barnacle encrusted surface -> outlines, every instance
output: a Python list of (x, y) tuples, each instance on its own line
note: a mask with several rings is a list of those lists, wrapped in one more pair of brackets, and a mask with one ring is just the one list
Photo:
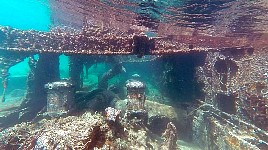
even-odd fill
[(50, 120), (44, 119), (38, 122), (34, 123), (21, 123), (0, 132), (0, 149), (70, 149), (131, 149), (159, 149), (163, 141), (160, 137), (157, 138), (151, 135), (153, 134), (144, 126), (134, 126), (129, 122), (123, 119), (121, 120), (121, 124), (117, 126), (111, 127), (106, 121), (105, 117), (100, 114), (91, 114), (89, 111), (80, 116), (70, 116), (63, 118), (55, 118)]
[(5, 130), (0, 133), (1, 139), (1, 148), (29, 148), (53, 149), (57, 148), (62, 149), (66, 148), (81, 149), (90, 144), (97, 146), (98, 142), (93, 140), (94, 136), (96, 128), (105, 128), (105, 124), (104, 120), (102, 116), (97, 114), (92, 116), (90, 113), (86, 113), (79, 117), (75, 116), (69, 116), (65, 118), (54, 119), (50, 120), (44, 119), (36, 123), (22, 123), (14, 126)]

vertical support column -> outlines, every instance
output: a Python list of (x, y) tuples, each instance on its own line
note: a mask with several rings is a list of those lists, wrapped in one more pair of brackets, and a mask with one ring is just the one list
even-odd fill
[(76, 91), (82, 88), (83, 86), (83, 76), (81, 75), (83, 72), (83, 60), (78, 56), (70, 56), (69, 63), (70, 67), (68, 68), (70, 68), (69, 72), (71, 81), (74, 86), (75, 91)]
[(31, 69), (29, 74), (28, 76), (27, 85), (28, 87), (26, 96), (24, 100), (21, 105), (21, 109), (23, 109), (20, 116), (20, 121), (25, 121), (33, 119), (39, 111), (41, 111), (46, 105), (47, 101), (46, 91), (44, 87), (45, 84), (49, 82), (53, 82), (59, 80), (59, 55), (57, 54), (53, 54), (48, 53), (44, 54), (40, 54), (38, 60), (34, 60), (34, 58), (30, 58), (29, 64)]

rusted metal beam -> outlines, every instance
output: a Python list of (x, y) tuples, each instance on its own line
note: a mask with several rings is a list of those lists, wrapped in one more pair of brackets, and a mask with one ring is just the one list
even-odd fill
[(121, 55), (137, 54), (138, 55), (160, 55), (181, 53), (198, 52), (219, 51), (226, 50), (233, 50), (245, 48), (258, 48), (267, 46), (268, 36), (264, 34), (251, 37), (224, 37), (202, 36), (197, 35), (193, 36), (186, 35), (162, 37), (147, 37), (144, 33), (127, 35), (124, 36), (115, 34), (108, 30), (94, 26), (90, 27), (85, 26), (81, 31), (73, 30), (56, 29), (50, 32), (44, 32), (29, 30), (28, 31), (15, 29), (8, 27), (0, 27), (0, 49), (11, 51), (37, 53), (51, 53), (74, 54)]
[(9, 51), (27, 52), (38, 53), (50, 52), (52, 53), (75, 54), (121, 54), (130, 54), (132, 51), (132, 39), (127, 37), (120, 37), (110, 34), (106, 31), (103, 31), (99, 28), (89, 28), (85, 31), (80, 32), (74, 31), (63, 31), (59, 29), (49, 32), (30, 31), (26, 31), (14, 29), (7, 27), (0, 27), (0, 49), (5, 49)]

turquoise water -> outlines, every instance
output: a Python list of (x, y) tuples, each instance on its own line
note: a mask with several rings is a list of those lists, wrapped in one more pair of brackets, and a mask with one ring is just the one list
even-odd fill
[(48, 31), (51, 23), (50, 18), (50, 10), (48, 6), (48, 0), (0, 0), (0, 24), (4, 26), (11, 26), (11, 27), (20, 29), (29, 30), (31, 29), (43, 31)]
[[(3, 26), (11, 26), (9, 27), (25, 30), (30, 30), (49, 31), (49, 28), (51, 24), (50, 15), (50, 10), (48, 6), (48, 0), (0, 0), (0, 24)], [(28, 74), (29, 70), (28, 63), (27, 65), (28, 59), (24, 59), (26, 60), (10, 68), (9, 72), (11, 76), (23, 76)]]

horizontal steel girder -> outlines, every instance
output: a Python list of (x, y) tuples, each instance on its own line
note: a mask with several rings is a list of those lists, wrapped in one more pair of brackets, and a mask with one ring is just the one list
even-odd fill
[(20, 30), (7, 27), (0, 27), (0, 49), (10, 51), (37, 53), (44, 53), (48, 52), (52, 53), (71, 54), (81, 54), (104, 55), (128, 55), (132, 54), (143, 55), (160, 55), (195, 52), (203, 52), (229, 50), (233, 50), (247, 48), (260, 48), (267, 45), (268, 35), (263, 34), (261, 35), (249, 37), (241, 36), (243, 37), (224, 37), (202, 36), (191, 36), (187, 35), (160, 37), (148, 37), (142, 33), (123, 36), (117, 35), (107, 30), (96, 27), (91, 27), (83, 28), (82, 31), (58, 29), (48, 32), (43, 32), (31, 30)]

